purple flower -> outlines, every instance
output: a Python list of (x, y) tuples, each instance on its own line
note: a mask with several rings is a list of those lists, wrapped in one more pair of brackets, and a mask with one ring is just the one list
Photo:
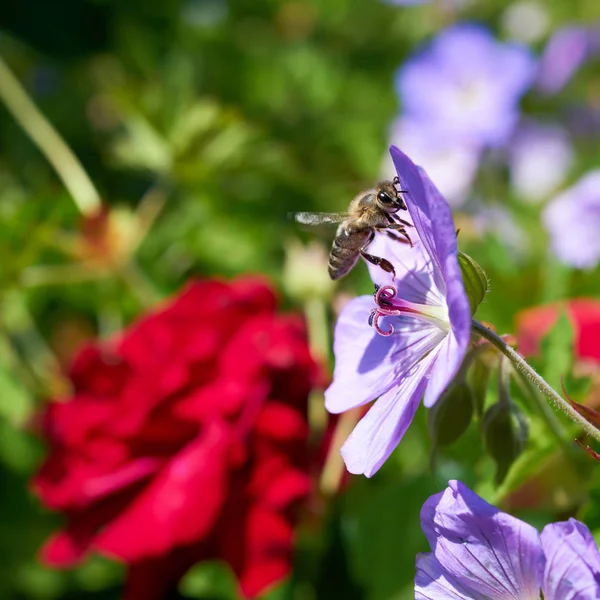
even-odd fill
[(598, 233), (600, 229), (600, 168), (588, 173), (573, 186), (557, 196), (548, 204), (543, 213), (543, 221), (549, 233), (551, 247), (556, 256), (563, 262), (577, 268), (594, 268), (600, 260), (600, 237)]
[(546, 124), (540, 124), (532, 121), (521, 125), (511, 144), (509, 161), (511, 182), (519, 195), (525, 200), (533, 203), (540, 202), (546, 198), (562, 184), (568, 174), (573, 162), (573, 148), (567, 132), (559, 126)]
[(497, 41), (486, 28), (475, 25), (468, 24), (454, 26), (446, 30), (424, 51), (407, 62), (400, 70), (397, 77), (398, 90), (403, 104), (404, 116), (416, 122), (432, 136), (455, 142), (460, 140), (480, 145), (497, 145), (505, 142), (516, 124), (519, 114), (518, 104), (521, 96), (530, 86), (534, 73), (534, 61), (530, 52), (524, 47), (514, 44), (503, 44)]
[(400, 118), (391, 127), (391, 142), (401, 148), (409, 155), (420, 164), (426, 164), (428, 168), (428, 173), (436, 186), (453, 207), (459, 206), (467, 200), (479, 163), (481, 152), (479, 148), (466, 143), (451, 143), (434, 139), (430, 134), (416, 123), (407, 119)]
[(421, 511), (421, 524), (433, 552), (417, 555), (417, 571), (415, 581), (415, 600), (537, 600), (542, 592), (544, 600), (591, 600), (600, 598), (600, 553), (587, 527), (574, 519), (547, 525), (540, 535), (537, 530), (528, 524), (489, 505), (461, 482), (451, 480), (446, 491), (428, 498)]
[[(537, 87), (544, 93), (549, 95), (559, 92), (567, 83), (592, 51), (592, 47), (598, 45), (598, 32), (584, 27), (570, 26), (559, 30), (552, 36), (547, 45), (540, 60), (537, 78)], [(596, 43), (593, 42), (596, 37)]]
[(369, 265), (371, 277), (379, 288), (375, 296), (361, 296), (350, 301), (342, 311), (335, 328), (334, 350), (336, 359), (333, 383), (325, 392), (326, 408), (330, 413), (339, 413), (378, 399), (352, 432), (342, 448), (342, 455), (350, 472), (370, 477), (377, 471), (400, 441), (411, 422), (423, 394), (425, 406), (432, 407), (457, 371), (466, 352), (470, 337), (471, 320), (470, 309), (457, 259), (456, 234), (449, 206), (423, 171), (393, 145), (391, 153), (406, 200), (410, 217), (414, 225), (410, 230), (413, 248), (379, 233), (369, 248), (369, 253), (389, 259), (395, 267), (395, 278), (378, 267)]

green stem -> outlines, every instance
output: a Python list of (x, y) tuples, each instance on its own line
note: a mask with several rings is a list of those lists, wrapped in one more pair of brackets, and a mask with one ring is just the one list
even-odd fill
[(98, 211), (101, 204), (100, 195), (79, 161), (72, 151), (51, 124), (38, 109), (18, 80), (0, 56), (0, 98), (4, 103), (8, 110), (53, 167), (72, 197), (81, 213), (85, 215), (91, 215)]
[[(307, 323), (308, 331), (308, 336), (311, 352), (314, 358), (326, 364), (329, 348), (329, 342), (327, 316), (327, 309), (325, 301), (320, 298), (313, 298), (306, 301), (304, 305), (304, 311)], [(324, 407), (324, 398), (322, 390), (317, 390), (313, 389), (310, 394), (309, 399), (309, 421), (312, 432), (319, 435), (324, 431), (327, 425), (327, 414)]]
[(523, 357), (507, 344), (497, 335), (488, 328), (475, 320), (472, 320), (472, 330), (489, 342), (508, 358), (516, 371), (539, 389), (542, 394), (561, 410), (584, 430), (586, 434), (600, 442), (600, 431), (594, 427), (585, 419), (566, 401), (527, 363)]
[(579, 471), (581, 462), (578, 458), (580, 454), (570, 438), (566, 434), (566, 430), (556, 415), (542, 397), (537, 387), (532, 384), (531, 380), (520, 372), (516, 371), (518, 378), (517, 382), (520, 388), (533, 407), (544, 421), (548, 429), (562, 449), (565, 454), (573, 463)]
[(161, 294), (156, 290), (153, 284), (135, 262), (131, 259), (120, 266), (117, 271), (122, 280), (129, 288), (133, 292), (141, 306), (147, 309), (152, 307), (158, 303), (162, 298)]

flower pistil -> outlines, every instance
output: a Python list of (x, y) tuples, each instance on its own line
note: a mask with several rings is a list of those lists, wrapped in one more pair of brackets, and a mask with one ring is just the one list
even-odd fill
[(394, 327), (390, 324), (387, 331), (381, 328), (379, 321), (382, 317), (389, 316), (408, 316), (434, 324), (443, 331), (447, 332), (450, 328), (448, 310), (446, 306), (431, 305), (415, 303), (398, 297), (397, 289), (391, 285), (381, 286), (375, 285), (375, 289), (374, 298), (376, 306), (370, 313), (368, 323), (381, 335), (386, 337), (391, 335), (394, 331)]

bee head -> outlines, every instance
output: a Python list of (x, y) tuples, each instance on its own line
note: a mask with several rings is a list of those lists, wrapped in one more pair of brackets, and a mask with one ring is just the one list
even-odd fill
[(387, 213), (395, 213), (401, 210), (407, 210), (404, 200), (398, 191), (394, 186), (392, 182), (384, 182), (379, 188), (376, 196), (378, 205)]

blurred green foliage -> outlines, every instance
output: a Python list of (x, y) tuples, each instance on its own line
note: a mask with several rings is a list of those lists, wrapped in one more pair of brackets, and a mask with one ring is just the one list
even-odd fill
[[(290, 211), (343, 210), (355, 193), (380, 177), (390, 124), (400, 109), (393, 87), (393, 74), (406, 57), (437, 31), (458, 19), (482, 20), (500, 34), (506, 2), (466, 3), (462, 11), (442, 1), (416, 9), (359, 0), (57, 0), (25, 0), (0, 6), (0, 54), (79, 159), (111, 212), (107, 222), (84, 220), (54, 170), (7, 110), (0, 106), (0, 427), (0, 598), (34, 600), (119, 598), (123, 567), (95, 556), (73, 572), (50, 571), (37, 563), (36, 551), (61, 519), (43, 510), (28, 491), (28, 481), (44, 453), (29, 426), (39, 403), (65, 392), (62, 370), (84, 338), (111, 335), (156, 300), (179, 288), (188, 277), (263, 272), (276, 281), (287, 305), (301, 304), (283, 277), (286, 246), (292, 241), (318, 239), (327, 249), (332, 231), (302, 231), (287, 217)], [(411, 599), (415, 553), (427, 549), (418, 521), (421, 504), (450, 478), (458, 478), (509, 509), (524, 510), (535, 525), (572, 513), (600, 494), (600, 479), (587, 456), (569, 445), (575, 429), (540, 402), (530, 390), (512, 386), (531, 422), (529, 443), (500, 489), (493, 488), (494, 462), (484, 455), (477, 416), (463, 437), (438, 455), (432, 472), (425, 409), (421, 409), (401, 445), (374, 480), (355, 478), (340, 497), (329, 500), (299, 532), (296, 567), (290, 580), (269, 594), (271, 599)], [(460, 245), (484, 267), (492, 288), (478, 310), (478, 318), (495, 323), (499, 331), (512, 331), (517, 311), (542, 302), (579, 295), (600, 296), (599, 272), (572, 272), (548, 255), (546, 236), (539, 222), (539, 207), (523, 204), (508, 185), (505, 171), (481, 171), (477, 185), (484, 202), (497, 199), (512, 210), (528, 244), (526, 253), (515, 253), (499, 235), (460, 235)], [(568, 374), (572, 371), (572, 331), (562, 318), (546, 339), (536, 365), (554, 386), (563, 373), (576, 400), (584, 397), (588, 384)], [(191, 598), (229, 598), (235, 594), (230, 574), (220, 565), (200, 565), (183, 579), (179, 594)], [(586, 104), (598, 91), (593, 71), (585, 71), (563, 94), (545, 102), (526, 100), (530, 112), (551, 117), (567, 105)], [(572, 21), (592, 22), (600, 16), (597, 1), (548, 2), (551, 29)], [(373, 291), (365, 269), (360, 266), (337, 289), (353, 295)], [(581, 140), (573, 180), (597, 162), (596, 144)], [(592, 502), (583, 514), (600, 531), (598, 510)], [(529, 487), (547, 495), (533, 507), (526, 501)], [(497, 400), (497, 374), (493, 375), (486, 406)], [(554, 437), (548, 419), (567, 431), (566, 437)]]

